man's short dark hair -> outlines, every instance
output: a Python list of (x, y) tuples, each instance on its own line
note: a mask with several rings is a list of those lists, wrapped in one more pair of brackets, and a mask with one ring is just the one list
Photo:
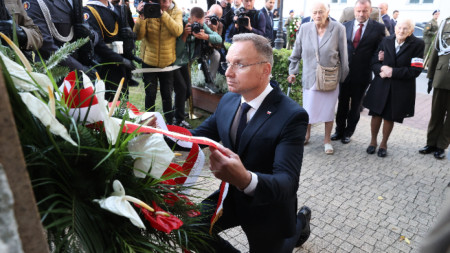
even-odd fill
[(355, 3), (355, 7), (357, 3), (359, 3), (363, 5), (367, 3), (368, 2), (370, 6), (372, 6), (371, 1), (372, 0), (357, 0)]
[(394, 10), (393, 13), (394, 14), (400, 12), (398, 10)]
[(190, 12), (190, 16), (192, 16), (196, 18), (200, 18), (199, 19), (203, 18), (205, 14), (202, 8), (198, 7), (193, 7)]

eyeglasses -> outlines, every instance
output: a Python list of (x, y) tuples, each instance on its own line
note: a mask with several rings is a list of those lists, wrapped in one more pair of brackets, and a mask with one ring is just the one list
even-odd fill
[(249, 64), (245, 65), (240, 63), (234, 63), (232, 64), (228, 62), (223, 62), (221, 63), (221, 67), (225, 70), (229, 69), (227, 68), (232, 68), (236, 70), (241, 71), (246, 67), (250, 66), (257, 65), (264, 63), (267, 63), (267, 61), (261, 61), (263, 62), (252, 63), (254, 64)]

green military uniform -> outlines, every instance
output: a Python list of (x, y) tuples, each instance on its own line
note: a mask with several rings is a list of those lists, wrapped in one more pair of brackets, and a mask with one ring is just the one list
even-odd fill
[(37, 50), (42, 46), (43, 42), (43, 38), (38, 26), (34, 24), (32, 19), (28, 16), (25, 9), (30, 8), (26, 5), (30, 3), (26, 1), (23, 5), (21, 0), (5, 0), (5, 5), (9, 12), (14, 18), (15, 23), (19, 25), (23, 29), (27, 36), (27, 41), (26, 50)]
[(425, 44), (424, 54), (424, 58), (425, 58), (428, 52), (430, 46), (433, 40), (433, 38), (436, 34), (438, 30), (439, 27), (437, 21), (433, 19), (427, 23), (423, 31), (423, 37)]
[(437, 35), (436, 44), (432, 51), (431, 51), (427, 77), (433, 80), (433, 87), (434, 89), (432, 101), (431, 118), (428, 126), (427, 141), (427, 145), (439, 148), (440, 149), (446, 149), (450, 143), (450, 65), (449, 67), (450, 59), (450, 38), (450, 15), (441, 23), (442, 29)]

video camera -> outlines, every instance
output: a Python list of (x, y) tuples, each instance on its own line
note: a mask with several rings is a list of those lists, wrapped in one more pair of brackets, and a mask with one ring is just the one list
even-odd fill
[(249, 21), (247, 17), (251, 18), (250, 19), (254, 17), (255, 14), (257, 14), (257, 10), (250, 10), (246, 11), (244, 7), (238, 8), (240, 9), (235, 10), (235, 15), (238, 16), (237, 23), (239, 26), (240, 27), (244, 27), (249, 25)]
[(153, 1), (147, 0), (143, 0), (144, 4), (144, 5), (143, 9), (139, 12), (139, 14), (143, 14), (145, 18), (160, 18), (161, 16), (161, 7), (159, 1), (160, 0), (151, 0)]

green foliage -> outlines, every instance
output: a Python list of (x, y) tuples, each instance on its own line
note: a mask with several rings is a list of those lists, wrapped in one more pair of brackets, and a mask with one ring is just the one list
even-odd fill
[(66, 76), (69, 71), (67, 67), (60, 66), (59, 63), (64, 60), (74, 52), (82, 46), (89, 41), (89, 38), (83, 38), (71, 43), (66, 43), (61, 47), (53, 54), (49, 58), (44, 64), (42, 60), (34, 63), (34, 70), (35, 72), (47, 74), (48, 70), (56, 81), (62, 80)]
[[(289, 76), (289, 58), (292, 52), (292, 50), (283, 49), (278, 50), (276, 49), (273, 50), (274, 60), (274, 65), (272, 71), (272, 79), (278, 82), (282, 90), (287, 93), (289, 85), (287, 81), (287, 77)], [(299, 64), (299, 74), (296, 79), (295, 83), (292, 84), (289, 96), (301, 105), (302, 103), (302, 89), (301, 82), (302, 64)]]
[[(74, 146), (58, 136), (54, 135), (36, 118), (32, 115), (20, 97), (9, 72), (0, 57), (0, 64), (11, 103), (29, 174), (32, 181), (36, 199), (50, 247), (52, 252), (179, 252), (181, 248), (195, 250), (206, 245), (196, 244), (192, 241), (202, 242), (208, 235), (198, 229), (198, 220), (188, 216), (187, 212), (198, 207), (188, 205), (182, 200), (172, 207), (165, 203), (166, 194), (172, 193), (177, 194), (186, 188), (166, 185), (159, 183), (163, 180), (180, 176), (176, 174), (162, 179), (156, 179), (149, 176), (142, 178), (135, 177), (133, 171), (134, 160), (129, 152), (127, 143), (138, 134), (119, 134), (116, 145), (110, 145), (102, 128), (87, 127), (81, 122), (75, 122), (73, 118), (67, 116), (68, 108), (64, 101), (56, 101), (56, 118), (67, 130), (78, 146)], [(111, 183), (118, 179), (123, 185), (127, 194), (150, 204), (154, 201), (161, 207), (181, 219), (184, 224), (181, 228), (168, 234), (155, 229), (142, 218), (148, 230), (138, 229), (127, 219), (102, 209), (94, 200), (110, 196), (113, 191)], [(50, 96), (41, 90), (32, 93), (45, 103), (49, 102)], [(46, 65), (55, 66), (56, 58), (43, 66), (42, 72), (47, 73)], [(48, 74), (55, 88), (56, 84), (51, 74)], [(69, 50), (60, 54), (69, 54)], [(41, 66), (34, 66), (35, 70)], [(59, 55), (58, 59), (64, 56)], [(55, 92), (60, 92), (57, 88)]]

